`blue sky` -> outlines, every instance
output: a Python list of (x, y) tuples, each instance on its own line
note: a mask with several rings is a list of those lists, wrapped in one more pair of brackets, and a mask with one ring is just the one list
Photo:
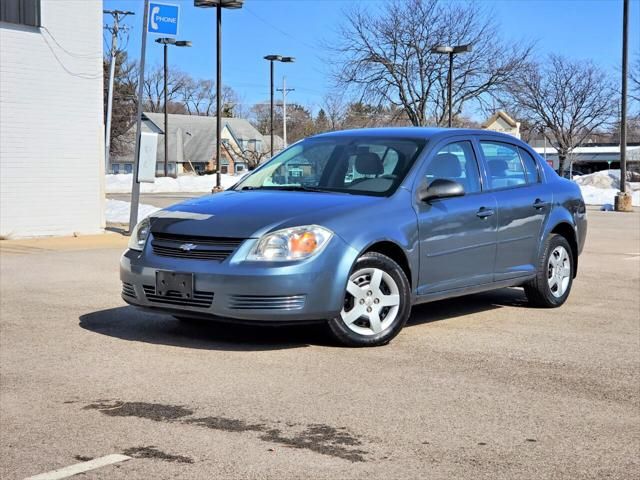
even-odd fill
[[(276, 64), (276, 82), (281, 84), (283, 75), (287, 76), (287, 86), (297, 89), (287, 99), (317, 108), (330, 87), (329, 70), (322, 44), (335, 38), (337, 25), (341, 19), (343, 9), (348, 8), (356, 0), (246, 0), (244, 9), (223, 11), (223, 82), (236, 90), (244, 103), (251, 104), (268, 99), (268, 63), (261, 58), (268, 53), (297, 57), (295, 64)], [(622, 16), (622, 0), (479, 0), (496, 18), (506, 39), (536, 41), (538, 55), (556, 53), (579, 59), (590, 59), (617, 76), (620, 63)], [(215, 78), (215, 9), (195, 9), (192, 0), (162, 0), (163, 3), (181, 3), (180, 39), (192, 40), (193, 48), (170, 48), (170, 63), (197, 78)], [(143, 0), (104, 0), (104, 9), (125, 9), (134, 11), (137, 15), (126, 20), (131, 27), (128, 49), (132, 57), (139, 57)], [(630, 43), (632, 59), (640, 52), (640, 0), (631, 0)], [(148, 35), (147, 62), (158, 65), (162, 60), (162, 47), (153, 42), (156, 36)], [(377, 0), (361, 0), (375, 9)]]

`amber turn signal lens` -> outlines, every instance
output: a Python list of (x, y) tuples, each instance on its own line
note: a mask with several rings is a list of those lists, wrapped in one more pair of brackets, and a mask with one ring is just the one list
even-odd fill
[(310, 254), (315, 251), (318, 246), (315, 233), (310, 232), (305, 232), (299, 235), (293, 235), (290, 240), (290, 249), (291, 253), (295, 256), (304, 256)]

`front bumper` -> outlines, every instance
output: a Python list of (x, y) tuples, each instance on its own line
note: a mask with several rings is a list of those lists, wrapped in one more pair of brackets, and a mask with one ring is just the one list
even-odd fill
[[(122, 298), (131, 305), (163, 311), (176, 315), (200, 317), (219, 317), (249, 321), (286, 322), (320, 320), (332, 318), (339, 314), (344, 301), (344, 294), (350, 270), (357, 256), (357, 252), (340, 238), (334, 235), (324, 250), (314, 258), (298, 262), (247, 262), (242, 260), (255, 243), (255, 239), (246, 240), (231, 257), (221, 262), (167, 257), (154, 255), (148, 243), (143, 252), (128, 250), (121, 256), (120, 275), (123, 286)], [(155, 276), (157, 270), (194, 273), (194, 297), (192, 301), (169, 299), (155, 295)]]

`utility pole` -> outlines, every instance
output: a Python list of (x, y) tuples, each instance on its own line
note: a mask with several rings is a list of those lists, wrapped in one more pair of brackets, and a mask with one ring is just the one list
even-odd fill
[(283, 87), (276, 90), (282, 92), (283, 100), (282, 99), (283, 105), (283, 142), (285, 149), (288, 145), (287, 140), (287, 118), (286, 101), (286, 97), (289, 92), (295, 91), (295, 88), (286, 88), (286, 78), (287, 77), (283, 76)]
[(626, 168), (627, 126), (627, 87), (628, 65), (628, 40), (629, 8), (629, 0), (623, 0), (623, 27), (622, 50), (622, 67), (621, 90), (620, 125), (620, 181), (619, 192), (615, 199), (615, 210), (618, 211), (628, 212), (632, 211), (632, 196), (626, 192)]
[(120, 22), (128, 15), (134, 15), (134, 12), (117, 10), (103, 10), (103, 14), (108, 14), (112, 16), (113, 22), (111, 26), (107, 25), (103, 28), (111, 32), (112, 38), (110, 56), (110, 66), (107, 109), (105, 127), (105, 173), (108, 173), (110, 158), (111, 126), (112, 118), (112, 111), (114, 91), (114, 82), (117, 51), (117, 39), (120, 30), (126, 31), (128, 27), (124, 26), (120, 26)]

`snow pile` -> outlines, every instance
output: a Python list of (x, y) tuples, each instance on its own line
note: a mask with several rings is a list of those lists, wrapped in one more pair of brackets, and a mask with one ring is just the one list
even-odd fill
[[(580, 186), (585, 203), (591, 205), (598, 205), (613, 204), (615, 197), (619, 190), (620, 174), (620, 170), (605, 170), (582, 176), (574, 177), (574, 181)], [(640, 182), (626, 182), (626, 187), (628, 192), (632, 192), (632, 202), (633, 206), (640, 206)]]
[[(110, 199), (106, 199), (105, 219), (107, 223), (120, 223), (127, 224), (129, 221), (131, 204), (128, 202)], [(138, 211), (138, 219), (140, 220), (159, 210), (159, 208), (145, 204), (140, 204)]]
[[(206, 192), (210, 192), (216, 183), (216, 175), (184, 175), (176, 178), (166, 177), (159, 177), (155, 179), (155, 183), (141, 183), (141, 193), (149, 193)], [(106, 177), (106, 193), (127, 193), (131, 192), (132, 182), (133, 177), (132, 174), (108, 174)], [(221, 174), (221, 184), (223, 189), (227, 189), (239, 181), (243, 175), (235, 175)]]

